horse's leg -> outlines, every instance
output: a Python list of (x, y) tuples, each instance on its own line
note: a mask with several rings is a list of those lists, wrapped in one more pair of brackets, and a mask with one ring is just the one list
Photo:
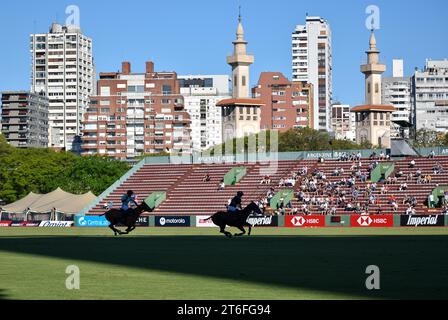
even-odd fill
[(248, 236), (252, 235), (251, 234), (251, 231), (252, 227), (250, 224), (248, 227)]
[(117, 236), (117, 234), (122, 234), (122, 232), (114, 227), (115, 226), (111, 223), (109, 226), (109, 228), (113, 231), (115, 236)]
[(246, 232), (243, 226), (238, 226), (237, 228), (242, 231), (242, 233), (234, 234), (234, 236), (243, 236)]
[(128, 226), (128, 227), (125, 231), (126, 234), (128, 234), (133, 231), (136, 227), (134, 226)]
[(220, 232), (224, 234), (226, 234), (224, 235), (230, 238), (232, 237), (232, 234), (230, 232), (226, 231), (225, 230), (225, 225), (221, 225), (220, 228)]

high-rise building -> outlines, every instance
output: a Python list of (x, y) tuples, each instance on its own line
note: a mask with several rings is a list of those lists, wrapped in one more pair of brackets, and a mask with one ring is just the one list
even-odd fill
[(261, 129), (266, 130), (275, 129), (283, 132), (293, 128), (312, 127), (313, 117), (312, 109), (313, 103), (313, 88), (311, 84), (300, 82), (293, 82), (288, 79), (280, 72), (261, 72), (257, 86), (253, 89), (254, 97), (260, 99), (263, 104), (261, 107)]
[(83, 115), (88, 104), (89, 96), (94, 94), (95, 71), (92, 50), (92, 40), (83, 34), (78, 26), (72, 25), (63, 26), (55, 23), (51, 27), (49, 33), (31, 35), (30, 44), (32, 61), (31, 84), (31, 91), (38, 93), (43, 92), (49, 97), (49, 121), (50, 147), (68, 150), (77, 150), (76, 143), (81, 132)]
[(184, 98), (184, 102), (185, 110), (189, 113), (191, 121), (191, 138), (194, 151), (201, 151), (222, 143), (222, 123), (221, 108), (216, 105), (219, 101), (230, 98), (230, 90), (229, 85), (230, 79), (228, 75), (187, 75), (185, 76), (179, 76), (180, 93)]
[(84, 117), (84, 123), (82, 139), (82, 155), (105, 155), (123, 160), (130, 159), (146, 154), (166, 152), (171, 153), (176, 152), (187, 153), (191, 152), (190, 131), (190, 118), (184, 107), (184, 100), (180, 92), (179, 84), (176, 72), (154, 72), (154, 63), (149, 61), (146, 65), (146, 73), (132, 73), (130, 62), (122, 62), (122, 72), (100, 73), (97, 85), (98, 96), (91, 96), (90, 102)]
[(414, 109), (415, 125), (417, 130), (424, 129), (434, 130), (440, 132), (444, 132), (448, 131), (448, 60), (427, 60), (424, 70), (417, 70), (412, 78), (414, 101)]
[(2, 127), (1, 132), (9, 143), (16, 147), (28, 148), (35, 147), (46, 148), (48, 145), (48, 110), (49, 104), (46, 96), (25, 91), (8, 91), (2, 93), (1, 103), (2, 101)]
[(352, 113), (349, 105), (338, 103), (334, 103), (332, 106), (332, 115), (331, 119), (332, 131), (334, 134), (336, 139), (355, 141), (356, 139), (356, 134), (355, 113)]
[(376, 38), (372, 30), (369, 43), (369, 50), (366, 51), (367, 57), (367, 62), (361, 66), (361, 71), (365, 76), (365, 105), (353, 107), (351, 111), (356, 113), (356, 140), (358, 144), (368, 142), (374, 146), (378, 146), (382, 148), (391, 148), (391, 139), (390, 135), (391, 127), (391, 114), (396, 110), (393, 105), (382, 105), (381, 93), (382, 75), (386, 70), (386, 66), (380, 63), (379, 58), (380, 52), (377, 48)]
[(292, 80), (311, 83), (314, 89), (314, 94), (313, 101), (314, 105), (313, 110), (313, 128), (323, 130), (331, 130), (330, 119), (330, 114), (332, 98), (332, 38), (331, 29), (329, 23), (320, 17), (306, 17), (306, 25), (297, 25), (292, 35)]
[(412, 106), (413, 102), (412, 95), (412, 86), (410, 77), (404, 77), (403, 68), (403, 60), (393, 60), (393, 64), (392, 77), (384, 77), (382, 80), (382, 103), (392, 105), (397, 109), (392, 115), (392, 120), (391, 137), (402, 137), (400, 136), (408, 137), (410, 132), (408, 132), (413, 122), (411, 117), (412, 113)]
[(233, 55), (227, 57), (227, 62), (232, 68), (232, 98), (220, 101), (217, 105), (222, 107), (223, 127), (223, 142), (235, 138), (241, 138), (245, 136), (256, 134), (260, 132), (260, 118), (261, 114), (260, 107), (262, 104), (261, 100), (250, 97), (250, 81), (249, 77), (250, 73), (249, 67), (254, 61), (254, 56), (247, 54), (247, 42), (244, 38), (244, 32), (240, 16), (239, 15), (236, 35), (236, 39), (233, 43), (234, 47)]

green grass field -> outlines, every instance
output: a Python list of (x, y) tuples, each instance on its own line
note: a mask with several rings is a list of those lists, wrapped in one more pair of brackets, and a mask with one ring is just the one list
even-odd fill
[[(214, 228), (141, 228), (129, 236), (113, 237), (109, 229), (0, 228), (0, 299), (246, 299), (448, 299), (448, 228), (388, 229), (319, 229), (255, 228), (252, 237), (227, 239)], [(367, 265), (377, 265), (381, 270), (380, 280), (381, 290), (368, 291), (365, 286)], [(69, 275), (65, 273), (67, 265), (77, 265), (80, 269), (80, 290), (67, 290), (64, 283)]]

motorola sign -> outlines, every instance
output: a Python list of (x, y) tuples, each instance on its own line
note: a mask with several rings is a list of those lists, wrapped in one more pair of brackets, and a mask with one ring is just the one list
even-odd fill
[(158, 227), (189, 227), (190, 225), (190, 217), (188, 216), (156, 216), (155, 219), (155, 226)]

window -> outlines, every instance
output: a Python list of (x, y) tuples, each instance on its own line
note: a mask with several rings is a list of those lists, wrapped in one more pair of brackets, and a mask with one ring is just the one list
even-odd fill
[(242, 76), (242, 86), (246, 86), (246, 76)]
[(103, 96), (110, 96), (110, 87), (106, 86), (105, 87), (101, 87), (100, 90), (100, 95)]
[(375, 93), (379, 93), (379, 85), (377, 82), (375, 85)]
[(172, 89), (171, 85), (163, 85), (162, 88), (162, 94), (164, 95), (168, 95), (172, 94)]

